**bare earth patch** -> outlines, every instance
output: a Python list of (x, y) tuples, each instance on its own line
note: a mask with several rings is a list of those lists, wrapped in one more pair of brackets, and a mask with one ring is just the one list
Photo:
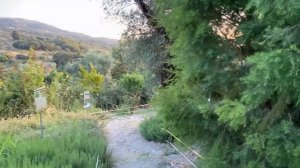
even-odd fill
[(190, 167), (181, 155), (177, 153), (167, 144), (151, 142), (144, 139), (141, 135), (138, 129), (140, 122), (144, 120), (147, 116), (148, 117), (154, 114), (152, 113), (145, 113), (141, 114), (134, 114), (122, 116), (112, 116), (107, 122), (104, 128), (109, 145), (109, 149), (111, 150), (114, 163), (114, 167), (119, 168), (188, 168)]

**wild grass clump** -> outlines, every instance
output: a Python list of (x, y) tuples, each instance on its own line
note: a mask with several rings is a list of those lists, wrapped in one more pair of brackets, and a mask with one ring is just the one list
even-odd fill
[[(6, 158), (0, 160), (0, 167), (13, 168), (38, 168), (42, 167), (53, 168), (61, 167), (66, 168), (84, 168), (95, 167), (98, 159), (98, 168), (107, 168), (111, 167), (110, 155), (107, 150), (107, 146), (106, 141), (100, 132), (96, 122), (94, 121), (84, 119), (86, 120), (65, 121), (67, 120), (49, 126), (45, 132), (45, 138), (34, 137), (28, 138), (16, 143), (15, 148), (5, 155), (2, 155)], [(14, 139), (19, 138), (15, 134)]]
[(145, 119), (140, 125), (139, 129), (143, 137), (149, 141), (166, 142), (167, 140), (171, 140), (171, 136), (166, 132), (161, 129), (163, 126), (163, 121), (160, 119), (156, 117), (150, 117), (152, 118)]

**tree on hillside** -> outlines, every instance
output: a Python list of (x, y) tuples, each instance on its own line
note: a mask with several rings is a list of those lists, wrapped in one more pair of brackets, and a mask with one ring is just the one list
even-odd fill
[(82, 55), (82, 57), (73, 62), (67, 64), (64, 69), (71, 74), (78, 74), (78, 73), (80, 70), (80, 66), (83, 66), (85, 69), (90, 70), (91, 70), (91, 66), (90, 68), (91, 63), (92, 63), (96, 70), (102, 74), (105, 75), (109, 74), (109, 72), (112, 66), (113, 62), (113, 58), (109, 56), (99, 53), (90, 51)]
[(68, 52), (58, 52), (53, 55), (53, 62), (57, 63), (56, 64), (56, 68), (60, 70), (62, 70), (67, 64), (75, 61), (80, 57), (78, 53)]
[(29, 59), (32, 60), (36, 60), (36, 54), (35, 50), (31, 47), (29, 50), (28, 55)]
[(128, 65), (126, 65), (124, 56), (123, 55), (121, 52), (121, 50), (120, 46), (117, 48), (113, 48), (112, 54), (112, 58), (113, 57), (115, 61), (114, 60), (114, 64), (111, 71), (111, 75), (113, 79), (120, 79), (120, 78), (122, 75), (127, 73), (128, 71)]
[(72, 52), (74, 52), (78, 53), (83, 52), (87, 50), (85, 46), (84, 46), (79, 42), (73, 40), (65, 37), (58, 37), (52, 42), (56, 45), (59, 46), (64, 50)]
[[(160, 26), (155, 16), (155, 6), (153, 0), (136, 0), (132, 1), (122, 0), (104, 0), (105, 10), (111, 15), (116, 16), (122, 20), (120, 21), (127, 25), (127, 29), (123, 37), (128, 41), (132, 43), (136, 43), (138, 45), (145, 44), (136, 51), (140, 53), (146, 52), (151, 48), (150, 44), (146, 42), (160, 35), (159, 38), (163, 38), (164, 43), (161, 43), (161, 47), (165, 49), (157, 55), (155, 59), (160, 60), (159, 65), (159, 70), (154, 70), (160, 73), (159, 74), (160, 82), (162, 86), (166, 86), (171, 78), (172, 78), (172, 74), (170, 74), (170, 70), (172, 67), (169, 62), (170, 54), (166, 50), (167, 45), (168, 47), (169, 41), (164, 27)], [(158, 51), (152, 49), (155, 54)]]
[(15, 40), (20, 40), (21, 36), (19, 32), (15, 30), (13, 30), (12, 33), (12, 38)]

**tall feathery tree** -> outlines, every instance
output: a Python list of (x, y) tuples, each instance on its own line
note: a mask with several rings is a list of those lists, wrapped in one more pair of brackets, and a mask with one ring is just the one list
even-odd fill
[(156, 101), (159, 111), (159, 115), (164, 118), (166, 125), (176, 134), (202, 144), (204, 157), (201, 161), (201, 167), (271, 167), (279, 168), (286, 167), (293, 168), (298, 166), (300, 162), (300, 112), (300, 89), (299, 84), (300, 56), (300, 43), (299, 39), (300, 33), (300, 1), (296, 0), (285, 1), (281, 0), (248, 0), (244, 1), (228, 0), (190, 0), (186, 1), (178, 0), (167, 1), (163, 0), (154, 1), (158, 10), (159, 24), (166, 29), (167, 34), (172, 42), (170, 50), (173, 57), (171, 62), (177, 67), (175, 80), (173, 84), (161, 91)]

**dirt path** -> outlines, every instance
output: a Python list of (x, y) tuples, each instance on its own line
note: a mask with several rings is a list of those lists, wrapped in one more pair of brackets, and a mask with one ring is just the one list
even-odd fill
[(138, 130), (139, 123), (144, 120), (144, 118), (148, 117), (153, 114), (145, 113), (143, 114), (135, 114), (123, 116), (113, 116), (108, 120), (106, 125), (104, 128), (109, 144), (109, 148), (112, 152), (112, 156), (114, 163), (114, 167), (119, 168), (189, 168), (187, 162), (169, 146), (166, 144), (157, 143), (146, 141), (140, 134)]

